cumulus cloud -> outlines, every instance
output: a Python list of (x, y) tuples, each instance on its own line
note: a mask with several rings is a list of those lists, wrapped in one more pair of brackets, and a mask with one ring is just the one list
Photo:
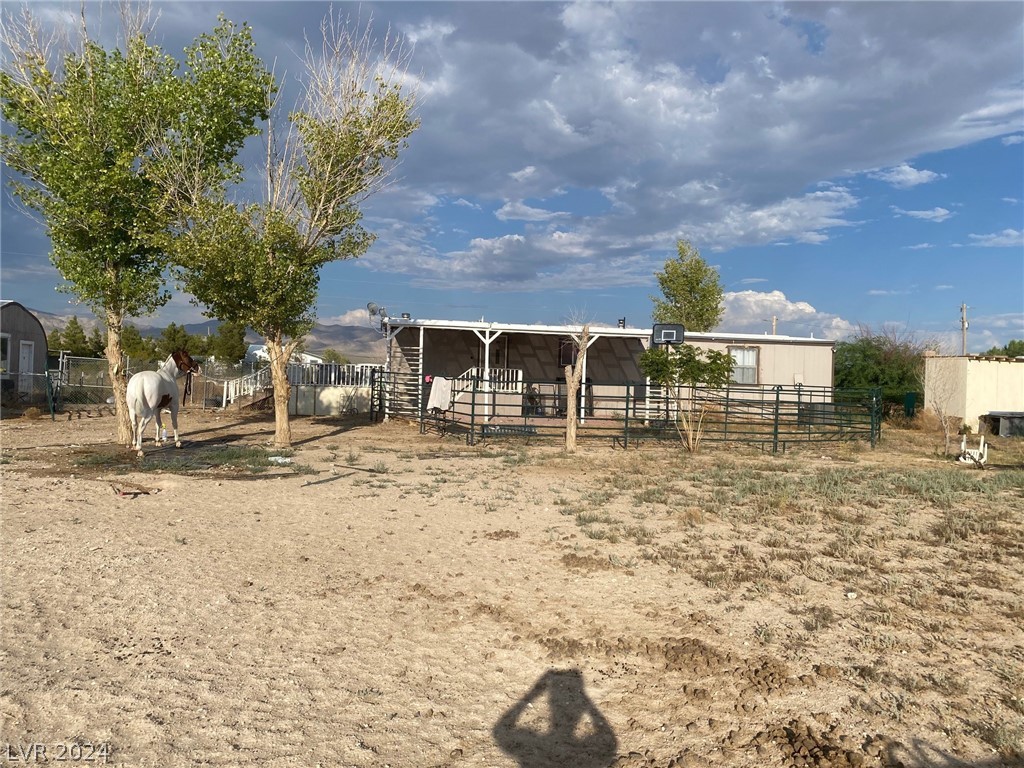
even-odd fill
[(917, 170), (907, 163), (903, 163), (898, 166), (884, 170), (868, 172), (867, 176), (885, 182), (899, 189), (907, 189), (946, 177), (946, 175), (926, 170)]
[(836, 339), (841, 339), (856, 332), (856, 325), (834, 314), (819, 311), (809, 303), (789, 300), (782, 291), (760, 292), (749, 291), (727, 292), (724, 296), (725, 310), (721, 326), (732, 332), (747, 333), (770, 333), (773, 315), (776, 319), (777, 334), (782, 335)]
[(339, 315), (325, 317), (321, 317), (317, 320), (322, 324), (327, 325), (361, 326), (367, 324), (369, 315), (367, 309), (364, 307), (350, 310)]

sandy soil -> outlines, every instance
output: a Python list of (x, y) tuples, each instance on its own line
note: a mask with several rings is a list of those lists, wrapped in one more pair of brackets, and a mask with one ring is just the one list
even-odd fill
[(509, 439), (472, 447), (401, 424), (372, 425), (360, 420), (297, 419), (291, 462), (261, 472), (181, 461), (218, 446), (269, 445), (271, 421), (192, 411), (180, 417), (185, 444), (180, 452), (148, 443), (142, 464), (112, 444), (112, 416), (2, 421), (2, 632), (0, 636), (0, 765), (47, 760), (135, 766), (580, 766), (1020, 766), (1024, 715), (1024, 469), (1004, 466), (984, 472), (950, 463), (907, 436), (891, 437), (877, 451), (839, 446), (776, 457), (712, 447), (694, 458), (655, 444), (625, 451), (589, 443), (573, 458), (555, 447)]

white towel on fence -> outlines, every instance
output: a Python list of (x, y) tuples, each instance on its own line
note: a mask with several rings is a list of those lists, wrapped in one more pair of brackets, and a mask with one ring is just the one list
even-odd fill
[(448, 410), (451, 406), (452, 392), (452, 380), (443, 377), (435, 376), (432, 381), (430, 393), (428, 398), (427, 411), (436, 408), (443, 411)]

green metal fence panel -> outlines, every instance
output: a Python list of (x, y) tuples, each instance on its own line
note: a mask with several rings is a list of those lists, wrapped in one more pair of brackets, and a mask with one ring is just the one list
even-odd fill
[[(731, 385), (723, 390), (684, 387), (673, 392), (655, 391), (644, 383), (610, 384), (591, 382), (582, 388), (577, 405), (580, 416), (578, 439), (610, 438), (623, 446), (643, 440), (679, 440), (688, 418), (700, 419), (703, 441), (755, 444), (777, 453), (794, 444), (863, 440), (874, 447), (880, 435), (881, 401), (879, 390), (836, 389), (824, 387)], [(564, 440), (566, 404), (564, 381), (525, 381), (514, 386), (504, 382), (489, 382), (474, 378), (453, 391), (452, 404), (439, 423), (437, 415), (418, 414), (422, 429), (442, 422), (444, 434), (463, 435), (468, 443), (496, 438)]]

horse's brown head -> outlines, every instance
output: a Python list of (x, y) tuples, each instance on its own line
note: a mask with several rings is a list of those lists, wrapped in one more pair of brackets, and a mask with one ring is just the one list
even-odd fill
[(194, 373), (199, 373), (201, 369), (198, 363), (183, 349), (173, 352), (172, 357), (180, 372), (184, 374)]

